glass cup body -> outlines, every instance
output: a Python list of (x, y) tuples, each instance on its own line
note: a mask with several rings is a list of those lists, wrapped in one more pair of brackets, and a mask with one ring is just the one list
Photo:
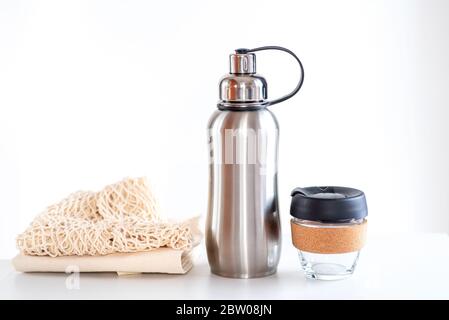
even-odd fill
[[(297, 247), (301, 266), (307, 278), (325, 280), (337, 280), (346, 278), (353, 274), (360, 254), (360, 248), (354, 251), (338, 253), (314, 252), (309, 252), (298, 248)], [(361, 224), (365, 222), (365, 219), (353, 220), (342, 223), (326, 223), (315, 221), (304, 220), (293, 218), (292, 223), (305, 227), (312, 228), (327, 229), (344, 228), (353, 227)], [(320, 230), (318, 230), (318, 235)]]

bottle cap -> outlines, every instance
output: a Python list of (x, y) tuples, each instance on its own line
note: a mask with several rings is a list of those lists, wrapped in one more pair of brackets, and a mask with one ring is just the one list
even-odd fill
[(230, 55), (230, 60), (229, 73), (222, 78), (219, 85), (219, 106), (224, 109), (258, 109), (265, 106), (267, 97), (267, 82), (263, 76), (256, 74), (256, 55), (252, 53), (236, 53)]

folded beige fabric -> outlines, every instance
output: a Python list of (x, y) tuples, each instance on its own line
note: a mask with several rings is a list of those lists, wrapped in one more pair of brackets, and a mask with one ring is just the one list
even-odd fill
[(167, 248), (160, 248), (151, 251), (132, 253), (119, 253), (100, 256), (62, 256), (58, 257), (40, 256), (34, 256), (19, 254), (12, 261), (13, 265), (17, 271), (22, 272), (114, 272), (127, 274), (128, 273), (156, 273), (183, 274), (189, 271), (192, 267), (191, 251), (186, 251)]

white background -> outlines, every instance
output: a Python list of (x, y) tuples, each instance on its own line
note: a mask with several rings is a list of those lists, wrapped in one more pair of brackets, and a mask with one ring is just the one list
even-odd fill
[[(428, 232), (449, 232), (449, 125), (449, 1), (439, 1), (360, 1), (260, 1), (24, 1), (2, 0), (0, 4), (0, 258), (12, 257), (16, 252), (14, 238), (44, 208), (78, 189), (97, 189), (128, 176), (148, 176), (167, 217), (178, 218), (207, 213), (207, 157), (206, 124), (216, 105), (218, 78), (228, 71), (228, 55), (234, 48), (267, 45), (282, 45), (296, 52), (306, 67), (305, 85), (296, 97), (273, 108), (281, 127), (279, 181), (281, 210), (286, 238), (288, 233), (290, 190), (297, 186), (320, 185), (343, 185), (357, 187), (366, 191), (370, 213), (370, 231), (377, 233), (423, 231)], [(259, 53), (257, 70), (268, 79), (270, 98), (284, 94), (294, 86), (299, 73), (293, 60), (282, 53)]]

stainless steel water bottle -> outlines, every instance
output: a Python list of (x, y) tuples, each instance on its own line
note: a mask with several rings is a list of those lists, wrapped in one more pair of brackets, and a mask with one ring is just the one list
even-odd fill
[[(221, 79), (219, 86), (219, 95), (218, 110), (211, 116), (208, 127), (210, 160), (209, 165), (209, 188), (208, 211), (206, 226), (206, 242), (208, 258), (212, 272), (218, 275), (236, 278), (246, 278), (266, 276), (276, 272), (281, 250), (281, 236), (277, 184), (278, 166), (278, 149), (279, 127), (274, 115), (267, 107), (286, 100), (296, 94), (302, 86), (304, 75), (302, 64), (295, 54), (286, 48), (274, 46), (251, 49), (237, 49), (230, 57), (230, 72)], [(267, 81), (256, 73), (256, 56), (254, 52), (263, 50), (280, 50), (291, 54), (299, 64), (301, 71), (300, 81), (291, 93), (276, 100), (267, 101)]]

